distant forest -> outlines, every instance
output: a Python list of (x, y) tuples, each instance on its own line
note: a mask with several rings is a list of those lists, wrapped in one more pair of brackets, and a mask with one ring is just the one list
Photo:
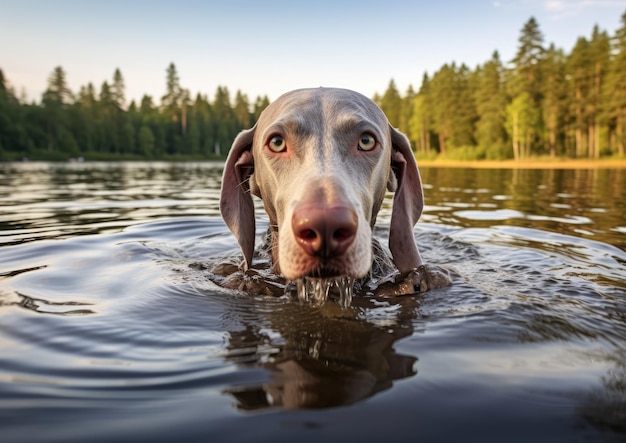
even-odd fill
[[(524, 158), (542, 156), (577, 158), (626, 157), (626, 16), (621, 16), (621, 26), (613, 36), (595, 26), (590, 37), (580, 37), (570, 52), (546, 44), (536, 19), (530, 17), (520, 32), (517, 53), (513, 60), (504, 63), (496, 50), (489, 61), (472, 69), (463, 64), (446, 64), (431, 76), (424, 74), (418, 91), (410, 87), (402, 96), (392, 79), (384, 93), (373, 97), (387, 115), (391, 123), (409, 136), (418, 157), (427, 158), (441, 157), (458, 160)], [(18, 96), (0, 69), (0, 160), (32, 159), (61, 160), (82, 157), (89, 160), (138, 159), (211, 159), (226, 155), (233, 139), (240, 130), (251, 127), (269, 102), (267, 96), (251, 100), (239, 90), (233, 98), (226, 87), (219, 86), (211, 102), (206, 95), (198, 94), (194, 97), (182, 86), (175, 64), (171, 63), (166, 69), (165, 92), (158, 103), (152, 96), (144, 95), (139, 103), (126, 101), (124, 79), (120, 70), (116, 69), (110, 82), (105, 81), (98, 90), (90, 83), (75, 93), (68, 88), (65, 69), (57, 66), (48, 78), (48, 86), (39, 103), (28, 103)]]

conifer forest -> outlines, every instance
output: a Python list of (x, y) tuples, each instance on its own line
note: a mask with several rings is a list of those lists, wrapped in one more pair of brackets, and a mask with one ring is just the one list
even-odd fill
[[(515, 58), (503, 61), (496, 50), (484, 64), (472, 67), (450, 61), (433, 73), (416, 74), (416, 85), (401, 93), (392, 79), (384, 93), (373, 96), (393, 124), (409, 137), (418, 158), (444, 158), (456, 160), (505, 159), (522, 159), (534, 157), (551, 157), (596, 159), (601, 157), (622, 158), (626, 157), (626, 11), (614, 36), (595, 26), (588, 36), (580, 36), (569, 52), (546, 42), (537, 21), (531, 17), (520, 30)], [(126, 100), (123, 72), (115, 68), (111, 80), (97, 86), (90, 83), (73, 92), (68, 86), (66, 71), (59, 65), (49, 74), (47, 88), (39, 102), (28, 102), (16, 92), (0, 67), (0, 160), (36, 159), (47, 160), (64, 160), (81, 157), (89, 160), (142, 159), (198, 160), (224, 157), (238, 131), (252, 126), (269, 101), (266, 95), (252, 99), (239, 90), (233, 95), (225, 86), (219, 86), (211, 99), (205, 93), (192, 96), (179, 77), (175, 64), (171, 63), (164, 72), (164, 96), (156, 98), (145, 94), (139, 102)]]

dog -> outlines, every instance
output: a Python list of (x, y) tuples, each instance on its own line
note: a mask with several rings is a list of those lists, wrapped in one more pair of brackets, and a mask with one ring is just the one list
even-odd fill
[(421, 178), (409, 141), (401, 132), (391, 126), (382, 110), (370, 99), (354, 91), (335, 88), (296, 89), (281, 96), (263, 111), (254, 127), (241, 132), (234, 141), (224, 167), (220, 200), (220, 208), (224, 221), (237, 240), (243, 254), (243, 261), (239, 267), (244, 273), (251, 269), (255, 248), (255, 211), (252, 195), (259, 196), (270, 219), (265, 250), (269, 251), (273, 272), (291, 282), (306, 277), (324, 279), (343, 277), (362, 279), (372, 275), (373, 263), (384, 261), (384, 251), (374, 243), (372, 231), (387, 190), (394, 193), (389, 233), (389, 248), (393, 265), (397, 271), (393, 281), (395, 294), (416, 292), (449, 285), (450, 280), (446, 272), (436, 266), (424, 265), (413, 236), (413, 229), (421, 214), (424, 202)]

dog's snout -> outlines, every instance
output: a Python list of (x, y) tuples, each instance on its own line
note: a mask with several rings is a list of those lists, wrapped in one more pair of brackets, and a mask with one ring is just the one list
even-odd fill
[(344, 207), (315, 207), (306, 206), (296, 208), (293, 213), (292, 222), (292, 229), (297, 242), (309, 256), (328, 258), (342, 255), (352, 243), (356, 236), (358, 224), (358, 217), (354, 210)]

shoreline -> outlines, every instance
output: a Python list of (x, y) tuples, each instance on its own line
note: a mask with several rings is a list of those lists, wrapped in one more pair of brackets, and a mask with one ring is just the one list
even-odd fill
[[(419, 167), (438, 168), (460, 168), (483, 169), (626, 169), (626, 159), (587, 159), (553, 158), (531, 158), (518, 161), (512, 160), (470, 160), (422, 159), (416, 158)], [(90, 158), (44, 159), (36, 158), (13, 159), (0, 159), (0, 164), (7, 163), (36, 163), (40, 162), (49, 163), (60, 163), (123, 162), (165, 162), (186, 163), (209, 162), (224, 162), (227, 158), (226, 157), (200, 158), (179, 157), (152, 159), (142, 159), (134, 157), (126, 158)]]
[(518, 161), (512, 160), (471, 160), (467, 161), (445, 160), (417, 160), (418, 167), (447, 168), (462, 168), (485, 169), (626, 169), (626, 159), (600, 159), (596, 160), (582, 159), (528, 159)]

